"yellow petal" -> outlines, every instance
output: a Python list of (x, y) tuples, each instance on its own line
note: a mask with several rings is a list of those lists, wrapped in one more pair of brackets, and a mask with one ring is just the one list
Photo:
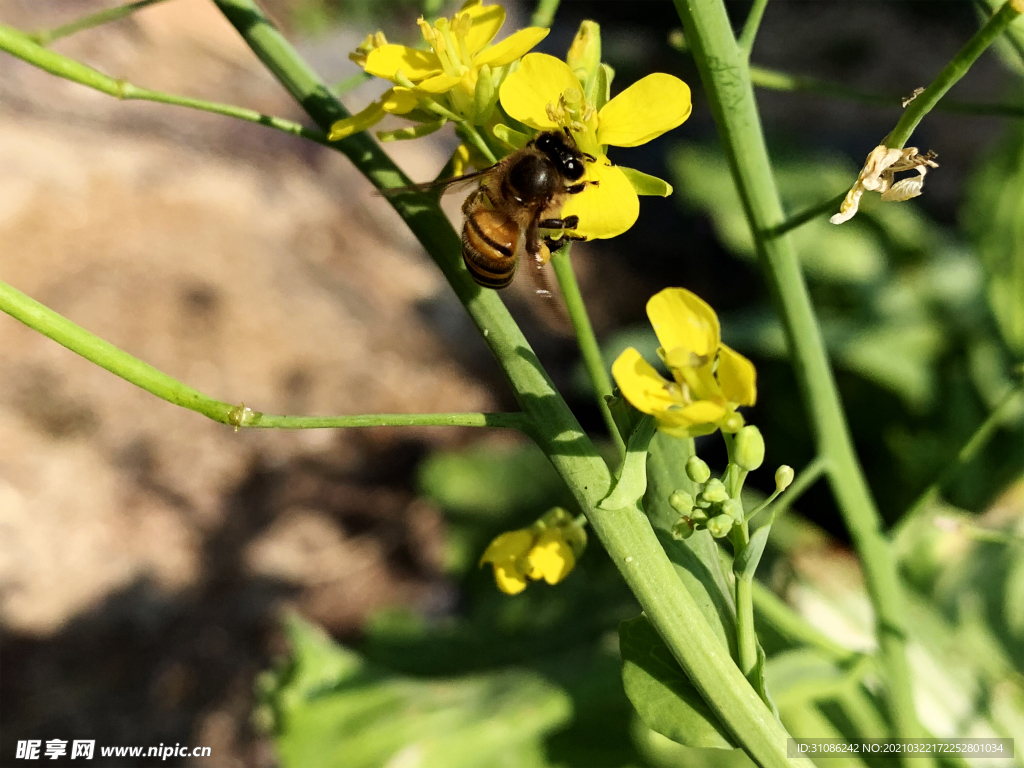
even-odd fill
[(664, 348), (671, 351), (681, 347), (705, 358), (711, 358), (718, 349), (720, 338), (720, 328), (717, 316), (712, 308), (692, 292), (681, 288), (667, 288), (654, 295), (647, 303), (647, 313), (658, 338)]
[(562, 210), (562, 217), (578, 214), (580, 222), (575, 232), (590, 239), (604, 239), (614, 237), (628, 230), (636, 221), (639, 215), (639, 199), (631, 184), (619, 167), (605, 164), (607, 160), (599, 157), (597, 162), (586, 164), (585, 180), (598, 180), (599, 186), (588, 185), (581, 193), (570, 196)]
[(375, 49), (368, 54), (365, 69), (367, 73), (392, 81), (399, 70), (413, 82), (426, 79), (440, 73), (442, 69), (439, 59), (433, 52), (425, 51), (394, 44), (387, 44)]
[(603, 106), (599, 113), (598, 139), (601, 144), (628, 147), (643, 144), (678, 126), (690, 116), (692, 106), (689, 86), (679, 79), (665, 73), (654, 73), (641, 79), (616, 96)]
[(328, 137), (328, 141), (339, 141), (353, 134), (365, 130), (379, 122), (386, 114), (380, 102), (373, 102), (357, 114), (332, 124)]
[(635, 348), (626, 348), (612, 365), (612, 374), (620, 391), (627, 401), (643, 413), (656, 414), (666, 411), (671, 407), (680, 405), (682, 401), (674, 397), (670, 388), (672, 384), (663, 378), (650, 364), (645, 361)]
[(417, 84), (417, 90), (419, 90), (434, 95), (444, 93), (450, 90), (461, 82), (462, 78), (449, 75), (443, 73), (435, 75), (424, 80)]
[(496, 564), (513, 562), (526, 556), (534, 543), (534, 535), (529, 530), (521, 529), (501, 534), (492, 541), (481, 557), (479, 564), (492, 563)]
[(557, 104), (562, 93), (569, 89), (583, 90), (578, 79), (565, 62), (547, 54), (531, 53), (523, 57), (516, 71), (509, 74), (501, 86), (499, 94), (501, 105), (510, 116), (537, 130), (551, 129), (558, 126), (547, 115), (547, 104)]
[(543, 532), (530, 552), (528, 557), (531, 568), (530, 577), (538, 580), (542, 578), (550, 585), (557, 584), (569, 574), (575, 565), (575, 557), (571, 548), (563, 538), (559, 528), (553, 528)]
[(411, 89), (400, 86), (397, 86), (384, 93), (381, 98), (381, 106), (387, 112), (393, 114), (406, 114), (414, 109), (418, 106), (419, 101), (415, 93)]
[(470, 53), (475, 54), (493, 40), (504, 23), (506, 15), (503, 7), (499, 5), (489, 5), (475, 4), (465, 9), (461, 12), (468, 14), (472, 20), (471, 26), (466, 35), (466, 42)]
[(530, 27), (518, 31), (498, 43), (487, 48), (474, 55), (473, 62), (474, 66), (479, 67), (486, 64), (492, 67), (504, 66), (524, 56), (549, 34), (548, 28)]
[(754, 405), (756, 401), (756, 370), (754, 366), (747, 358), (723, 344), (720, 347), (717, 373), (717, 377), (724, 396), (731, 402), (740, 405)]
[(526, 578), (514, 569), (510, 569), (502, 566), (494, 565), (494, 572), (495, 580), (499, 589), (506, 594), (513, 595), (517, 594), (525, 589), (527, 585)]
[(684, 437), (695, 437), (705, 434), (709, 434), (717, 429), (717, 423), (727, 415), (727, 408), (722, 404), (708, 400), (702, 400), (681, 408), (660, 412), (655, 416), (659, 429), (675, 436)]

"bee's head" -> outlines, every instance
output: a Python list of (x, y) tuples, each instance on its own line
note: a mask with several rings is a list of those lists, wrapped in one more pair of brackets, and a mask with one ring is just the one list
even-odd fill
[(537, 135), (533, 142), (535, 147), (549, 157), (550, 159), (567, 179), (571, 181), (577, 181), (584, 175), (585, 171), (583, 155), (568, 132), (547, 131)]

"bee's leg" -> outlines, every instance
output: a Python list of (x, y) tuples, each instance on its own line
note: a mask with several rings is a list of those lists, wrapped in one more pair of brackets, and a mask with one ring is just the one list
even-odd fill
[(599, 186), (600, 181), (594, 180), (589, 180), (587, 181), (583, 181), (566, 187), (565, 190), (568, 194), (577, 194), (583, 191), (588, 185)]
[(579, 222), (579, 217), (576, 215), (572, 215), (563, 219), (554, 218), (541, 220), (538, 225), (541, 229), (556, 229), (560, 230), (567, 229), (573, 229), (577, 227)]
[(482, 188), (478, 188), (469, 195), (464, 202), (461, 209), (464, 215), (468, 217), (474, 209), (477, 204), (482, 201), (489, 203), (490, 201), (486, 193)]

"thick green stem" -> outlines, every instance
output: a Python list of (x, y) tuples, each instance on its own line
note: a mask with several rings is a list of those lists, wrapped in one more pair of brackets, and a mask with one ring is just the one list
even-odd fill
[(98, 337), (5, 283), (0, 282), (0, 309), (26, 325), (123, 379), (168, 402), (200, 413), (215, 421), (237, 427), (299, 429), (385, 426), (465, 426), (510, 428), (529, 433), (530, 424), (522, 413), (509, 413), (376, 414), (347, 416), (292, 416), (265, 414), (253, 411), (242, 404), (233, 404), (216, 400), (201, 393)]
[(249, 122), (261, 124), (279, 131), (328, 145), (326, 134), (285, 119), (267, 115), (242, 107), (190, 98), (141, 88), (122, 80), (115, 80), (86, 65), (45, 48), (23, 33), (10, 27), (0, 24), (0, 49), (50, 73), (83, 85), (121, 100), (139, 100), (174, 105), (231, 117)]
[[(836, 99), (847, 100), (869, 105), (902, 110), (903, 106), (901, 96), (866, 91), (849, 87), (840, 83), (807, 76), (793, 74), (757, 66), (751, 66), (750, 70), (752, 83), (757, 87), (781, 92), (810, 93)], [(935, 111), (978, 116), (1024, 117), (1024, 106), (1017, 104), (985, 103), (974, 103), (944, 99), (934, 106)]]
[[(388, 198), (441, 269), (494, 354), (526, 414), (536, 426), (534, 438), (558, 470), (647, 615), (713, 710), (760, 765), (793, 768), (795, 762), (785, 757), (786, 732), (743, 677), (717, 639), (692, 597), (683, 587), (640, 506), (609, 511), (597, 510), (597, 504), (606, 496), (611, 484), (611, 473), (553, 385), (496, 292), (476, 286), (461, 262), (459, 237), (430, 196), (408, 194)], [(268, 68), (322, 129), (348, 114), (298, 54), (260, 12), (253, 0), (214, 0), (218, 6)], [(379, 188), (407, 185), (407, 180), (373, 141), (363, 132), (340, 141), (337, 146)], [(798, 761), (798, 766), (809, 768), (809, 761)]]
[(571, 261), (571, 244), (567, 244), (552, 255), (551, 262), (565, 301), (567, 310), (575, 332), (585, 367), (595, 392), (596, 400), (609, 433), (619, 452), (620, 457), (625, 455), (625, 446), (622, 435), (610, 409), (608, 399), (612, 396), (613, 390), (611, 379), (607, 369), (578, 285)]
[(987, 21), (940, 73), (932, 83), (907, 106), (896, 126), (883, 143), (887, 146), (899, 149), (903, 148), (917, 126), (954, 84), (962, 78), (978, 58), (1024, 11), (1024, 0), (1007, 0), (999, 10), (991, 17)]
[(907, 659), (903, 599), (894, 558), (881, 529), (881, 521), (855, 453), (822, 338), (793, 244), (786, 235), (770, 238), (763, 234), (784, 222), (785, 217), (773, 175), (746, 61), (736, 42), (721, 0), (674, 0), (694, 55), (750, 225), (757, 243), (759, 255), (782, 318), (795, 371), (808, 412), (819, 454), (828, 462), (832, 488), (863, 565), (870, 597), (875, 610), (879, 642), (886, 669), (889, 703), (899, 736), (919, 737), (924, 735), (916, 714)]
[(57, 40), (85, 30), (118, 20), (132, 14), (141, 9), (165, 0), (137, 0), (132, 2), (84, 16), (74, 21), (49, 30), (40, 30), (30, 35), (33, 40), (41, 45), (48, 45)]

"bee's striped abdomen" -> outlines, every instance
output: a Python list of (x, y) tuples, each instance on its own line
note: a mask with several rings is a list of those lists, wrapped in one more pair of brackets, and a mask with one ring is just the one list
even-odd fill
[(501, 242), (489, 235), (478, 219), (491, 213), (486, 211), (482, 211), (474, 215), (467, 216), (462, 235), (462, 252), (466, 265), (475, 281), (482, 286), (498, 289), (508, 286), (514, 278), (518, 260), (515, 254), (516, 242)]

